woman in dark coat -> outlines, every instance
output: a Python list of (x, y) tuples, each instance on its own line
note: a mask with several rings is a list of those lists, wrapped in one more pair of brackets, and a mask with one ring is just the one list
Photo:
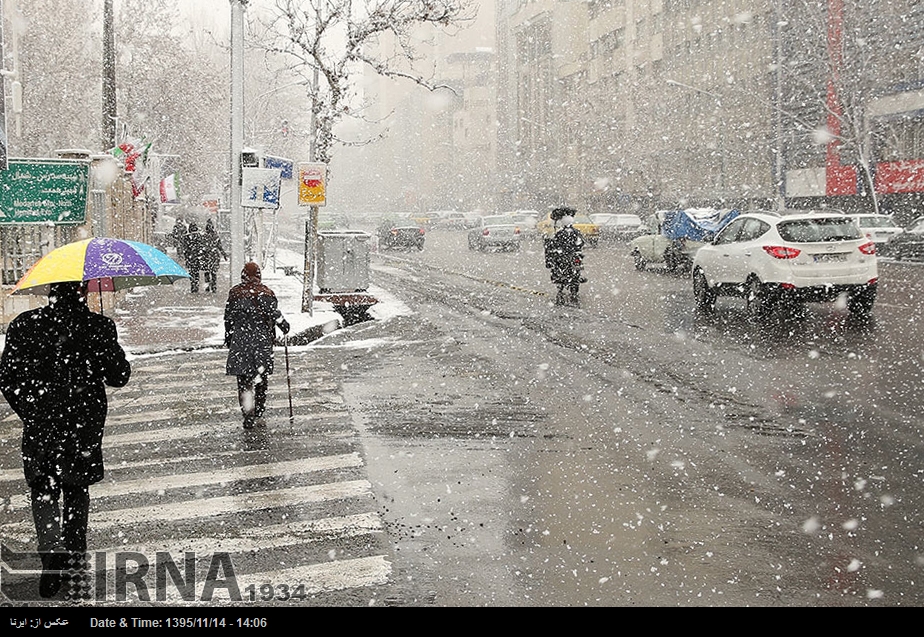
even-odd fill
[[(0, 365), (0, 391), (23, 422), (22, 453), (25, 478), (31, 489), (33, 515), (44, 569), (39, 591), (44, 598), (54, 595), (61, 585), (59, 572), (67, 558), (84, 560), (89, 508), (89, 486), (103, 479), (102, 439), (108, 407), (105, 386), (122, 387), (129, 381), (131, 367), (117, 338), (116, 326), (112, 319), (90, 311), (85, 301), (86, 285), (78, 283), (57, 283), (50, 286), (48, 306), (22, 313), (10, 323)], [(58, 504), (63, 492), (63, 511)]]
[(263, 426), (267, 387), (267, 376), (273, 372), (273, 347), (275, 340), (275, 326), (284, 334), (288, 333), (289, 325), (278, 308), (278, 302), (273, 291), (262, 283), (262, 274), (257, 263), (250, 262), (244, 265), (241, 275), (242, 282), (230, 289), (224, 312), (225, 332), (225, 344), (229, 349), (226, 367), (226, 374), (237, 376), (239, 401), (244, 418), (244, 428), (249, 429), (256, 425)]
[(210, 219), (206, 222), (205, 231), (203, 237), (203, 251), (202, 268), (204, 272), (205, 280), (205, 291), (214, 293), (217, 292), (217, 272), (222, 258), (227, 259), (228, 255), (223, 248), (220, 237), (214, 227), (212, 220)]
[(191, 293), (198, 293), (199, 287), (199, 275), (203, 262), (203, 235), (195, 221), (190, 222), (184, 243), (184, 254), (187, 272), (190, 274), (190, 289)]
[(572, 305), (577, 306), (580, 284), (586, 281), (582, 274), (582, 268), (584, 239), (582, 233), (573, 226), (575, 210), (571, 208), (555, 208), (550, 217), (556, 222), (557, 230), (551, 239), (545, 241), (545, 266), (551, 270), (551, 279), (558, 287), (555, 301), (556, 305)]

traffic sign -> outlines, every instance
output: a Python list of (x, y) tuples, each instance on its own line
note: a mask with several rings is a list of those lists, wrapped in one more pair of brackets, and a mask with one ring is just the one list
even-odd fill
[(298, 167), (299, 180), (298, 199), (299, 206), (323, 206), (326, 202), (326, 164), (322, 163), (300, 163)]
[(61, 224), (80, 224), (85, 223), (90, 166), (89, 161), (45, 159), (10, 159), (8, 169), (0, 172), (0, 224), (48, 223)]
[(281, 170), (281, 179), (292, 179), (294, 163), (292, 160), (280, 157), (266, 155), (263, 159), (263, 168), (275, 168)]
[(281, 182), (279, 169), (253, 168), (244, 167), (242, 171), (242, 183), (241, 206), (247, 207), (278, 209), (279, 203)]

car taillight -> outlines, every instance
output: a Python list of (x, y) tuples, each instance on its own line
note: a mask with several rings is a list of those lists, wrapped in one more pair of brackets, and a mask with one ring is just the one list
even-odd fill
[(397, 228), (393, 228), (392, 230), (391, 228), (391, 233), (395, 236), (397, 236), (398, 232)]
[(869, 242), (858, 247), (860, 252), (866, 255), (876, 255), (876, 247), (874, 242)]
[(792, 259), (797, 257), (802, 252), (798, 249), (784, 246), (762, 246), (764, 251), (771, 256), (777, 259)]
[(425, 229), (423, 228), (419, 228), (419, 233), (420, 235), (424, 235), (425, 233)]
[(518, 227), (517, 226), (514, 230), (514, 234), (517, 235), (521, 234), (520, 233), (520, 228)]
[(489, 236), (490, 232), (488, 228), (484, 228), (482, 233), (484, 237), (485, 236)]

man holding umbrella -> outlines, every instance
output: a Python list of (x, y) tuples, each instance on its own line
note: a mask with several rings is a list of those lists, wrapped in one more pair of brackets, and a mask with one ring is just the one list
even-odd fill
[[(61, 587), (60, 571), (73, 566), (79, 575), (70, 582), (76, 588), (85, 558), (90, 486), (103, 478), (102, 437), (108, 406), (105, 386), (122, 387), (128, 382), (132, 370), (118, 341), (115, 322), (102, 314), (102, 292), (173, 283), (190, 275), (154, 246), (122, 239), (99, 237), (74, 242), (54, 249), (35, 263), (16, 285), (11, 294), (32, 294), (48, 296), (48, 306), (22, 313), (10, 323), (0, 364), (0, 391), (23, 422), (22, 452), (25, 477), (32, 491), (32, 511), (44, 567), (38, 590), (43, 597), (52, 597)], [(87, 290), (100, 292), (100, 315), (90, 311), (86, 302)]]
[(41, 597), (51, 597), (60, 590), (62, 570), (73, 569), (78, 573), (85, 568), (89, 506), (89, 486), (102, 480), (104, 471), (102, 449), (103, 431), (108, 408), (105, 386), (122, 387), (128, 382), (132, 370), (118, 341), (116, 327), (112, 319), (90, 311), (86, 302), (87, 282), (58, 282), (48, 285), (48, 306), (25, 312), (10, 322), (0, 365), (0, 391), (23, 422), (22, 452), (25, 478), (31, 489), (32, 510), (43, 567), (39, 590)]

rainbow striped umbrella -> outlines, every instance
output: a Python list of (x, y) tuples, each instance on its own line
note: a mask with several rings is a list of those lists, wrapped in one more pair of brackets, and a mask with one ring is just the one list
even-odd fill
[(155, 247), (142, 243), (120, 239), (106, 238), (93, 238), (64, 245), (50, 252), (39, 260), (22, 278), (10, 294), (28, 294), (47, 295), (51, 283), (88, 281), (90, 292), (115, 291), (140, 286), (168, 284), (190, 276), (180, 265)]

